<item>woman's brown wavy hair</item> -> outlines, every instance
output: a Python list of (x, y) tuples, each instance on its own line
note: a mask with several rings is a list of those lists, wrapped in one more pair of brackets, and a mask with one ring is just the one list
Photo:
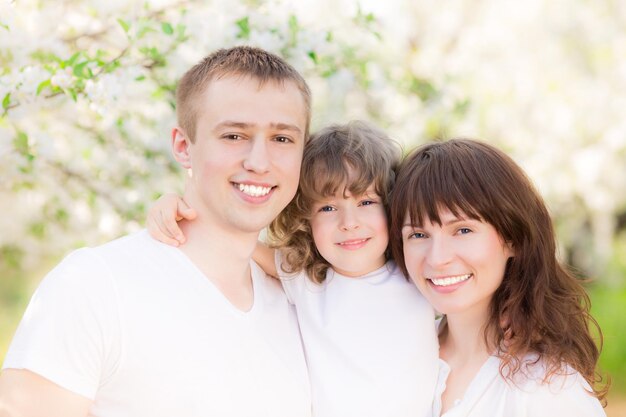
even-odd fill
[(310, 279), (319, 284), (325, 280), (327, 270), (331, 266), (320, 254), (315, 246), (309, 220), (312, 214), (312, 206), (318, 201), (335, 195), (340, 192), (344, 194), (361, 195), (373, 184), (376, 192), (381, 198), (386, 210), (395, 178), (395, 172), (401, 157), (401, 148), (382, 131), (363, 121), (353, 121), (342, 125), (332, 125), (313, 134), (305, 147), (298, 191), (295, 197), (277, 218), (269, 225), (268, 235), (270, 246), (281, 249), (283, 256), (283, 263), (281, 267), (285, 272), (292, 273), (305, 270)]
[(544, 202), (522, 169), (506, 154), (492, 146), (478, 141), (458, 139), (421, 146), (408, 155), (400, 166), (390, 206), (391, 221), (390, 236), (393, 256), (406, 276), (411, 276), (404, 262), (402, 229), (404, 224), (422, 225), (426, 218), (441, 225), (439, 214), (443, 209), (491, 224), (505, 241), (511, 244), (516, 255), (508, 260), (503, 281), (491, 299), (490, 316), (484, 330), (485, 343), (497, 349), (502, 361), (500, 369), (502, 376), (511, 380), (514, 374), (522, 369), (521, 359), (527, 354), (536, 354), (547, 366), (546, 382), (554, 375), (563, 373), (563, 364), (567, 364), (579, 372), (589, 383), (597, 397), (604, 401), (609, 385), (600, 386), (601, 378), (596, 369), (599, 351), (590, 331), (591, 326), (596, 329), (601, 346), (602, 338), (598, 324), (590, 314), (590, 300), (579, 280), (557, 260), (555, 235), (551, 218)]

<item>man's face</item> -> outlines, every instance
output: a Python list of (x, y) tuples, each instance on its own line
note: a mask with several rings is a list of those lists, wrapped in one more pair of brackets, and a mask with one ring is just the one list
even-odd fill
[(190, 196), (195, 201), (200, 219), (223, 228), (245, 232), (257, 233), (274, 219), (293, 197), (297, 189), (304, 144), (306, 114), (304, 101), (297, 86), (291, 82), (280, 84), (270, 81), (259, 87), (259, 80), (249, 77), (227, 76), (210, 82), (204, 94), (199, 98), (195, 142), (189, 145), (190, 166), (192, 173)]

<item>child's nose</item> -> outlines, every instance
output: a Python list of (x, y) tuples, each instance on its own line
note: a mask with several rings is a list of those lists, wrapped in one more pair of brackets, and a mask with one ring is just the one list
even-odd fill
[(360, 226), (358, 220), (356, 213), (351, 209), (343, 210), (343, 214), (341, 220), (340, 229), (347, 231), (356, 229)]

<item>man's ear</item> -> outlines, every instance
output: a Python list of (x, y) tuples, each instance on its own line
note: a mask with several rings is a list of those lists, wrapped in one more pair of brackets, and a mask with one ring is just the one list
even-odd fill
[(176, 160), (180, 163), (183, 168), (190, 169), (191, 167), (191, 163), (190, 148), (192, 144), (191, 141), (185, 132), (181, 127), (176, 127), (172, 129), (172, 139), (171, 145), (173, 154)]

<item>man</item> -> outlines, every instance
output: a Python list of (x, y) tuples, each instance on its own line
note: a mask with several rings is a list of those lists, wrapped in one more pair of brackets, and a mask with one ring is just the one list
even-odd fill
[(269, 224), (294, 196), (310, 118), (310, 91), (301, 76), (281, 59), (257, 48), (239, 47), (214, 53), (184, 74), (177, 92), (178, 127), (172, 131), (172, 148), (176, 159), (191, 172), (184, 197), (198, 212), (197, 220), (181, 224), (188, 241), (178, 249), (152, 241), (144, 230), (93, 249), (81, 249), (71, 254), (45, 278), (32, 299), (9, 350), (0, 379), (0, 416), (187, 416), (306, 416), (310, 414), (308, 379), (295, 316), (278, 282), (268, 277), (250, 261), (260, 230)]

